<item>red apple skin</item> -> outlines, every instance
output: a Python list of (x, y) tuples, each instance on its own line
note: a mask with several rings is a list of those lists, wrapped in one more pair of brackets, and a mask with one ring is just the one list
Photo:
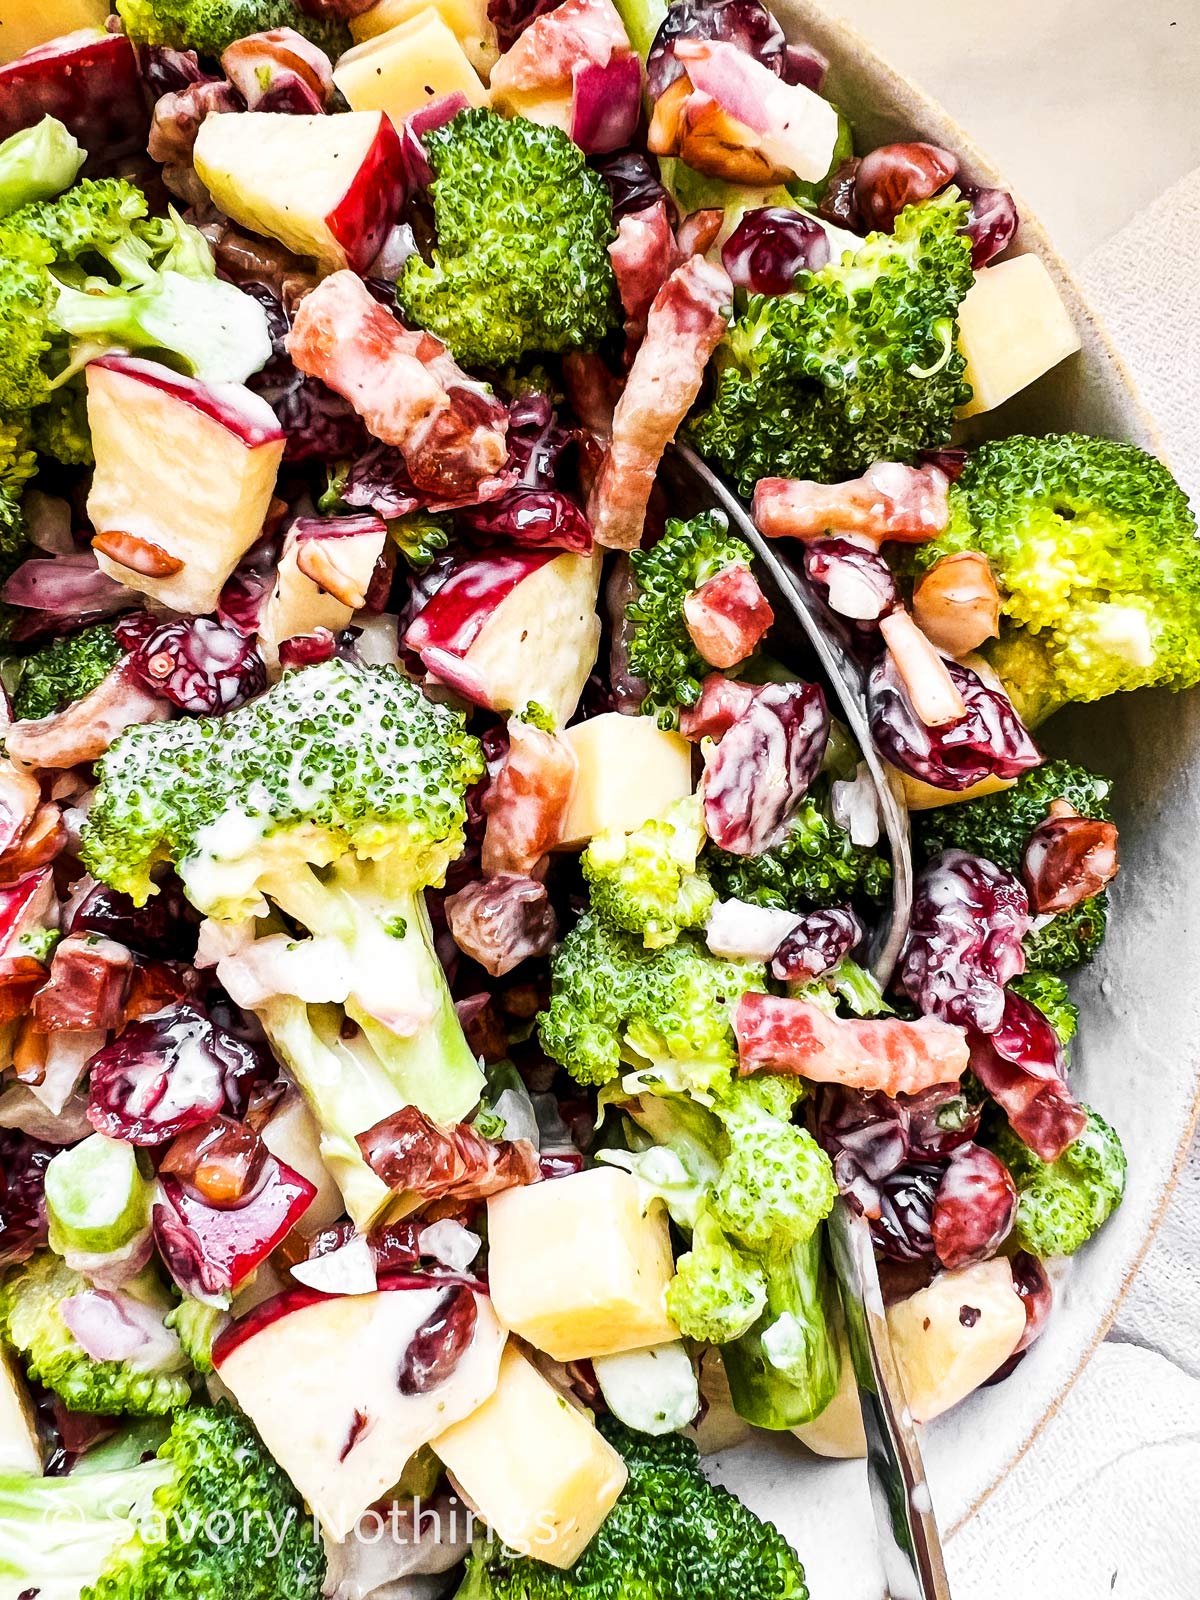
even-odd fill
[(381, 112), (377, 136), (342, 198), (325, 219), (331, 234), (346, 253), (347, 266), (362, 275), (378, 255), (388, 234), (398, 219), (406, 198), (405, 164), (401, 139), (389, 117)]
[(138, 73), (134, 48), (126, 36), (88, 29), (53, 40), (0, 67), (0, 141), (50, 115), (61, 121), (91, 154), (88, 171), (106, 167), (132, 154), (144, 155), (151, 120)]
[(210, 387), (196, 380), (173, 372), (157, 363), (127, 356), (108, 355), (88, 364), (119, 373), (167, 393), (218, 423), (240, 439), (249, 450), (287, 438), (285, 431), (277, 424), (272, 428), (265, 427), (257, 417), (239, 410), (228, 392)]
[(316, 1196), (316, 1186), (271, 1155), (267, 1157), (259, 1184), (248, 1200), (238, 1206), (221, 1210), (204, 1202), (174, 1175), (161, 1174), (159, 1180), (166, 1201), (195, 1236), (208, 1263), (224, 1276), (230, 1289), (236, 1289), (281, 1242)]
[[(282, 1318), (337, 1297), (307, 1287), (287, 1290), (260, 1303), (244, 1316), (231, 1323), (214, 1342), (212, 1354), (214, 1367), (217, 1371), (233, 1352), (255, 1335)], [(478, 1295), (486, 1296), (488, 1292), (485, 1283), (465, 1275), (406, 1273), (392, 1272), (380, 1276), (376, 1292), (389, 1292), (430, 1289), (460, 1285), (470, 1288)]]
[(493, 554), (467, 562), (457, 568), (417, 616), (405, 635), (405, 648), (423, 655), (426, 650), (435, 650), (440, 654), (464, 658), (493, 611), (514, 591), (520, 582), (563, 553), (555, 549)]
[[(11, 948), (28, 926), (38, 926), (38, 919), (32, 916), (33, 908), (48, 910), (51, 902), (53, 873), (50, 866), (36, 870), (11, 887), (0, 890), (0, 956), (14, 954)], [(39, 900), (45, 903), (39, 908)]]

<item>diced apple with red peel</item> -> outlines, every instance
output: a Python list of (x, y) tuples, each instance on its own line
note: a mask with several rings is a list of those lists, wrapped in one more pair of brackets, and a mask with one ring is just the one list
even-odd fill
[[(85, 28), (39, 46), (0, 67), (0, 141), (50, 115), (61, 121), (88, 151), (106, 167), (131, 154), (144, 154), (151, 121), (137, 68), (134, 49), (126, 35), (109, 33), (97, 28)], [(43, 0), (17, 0), (23, 9), (40, 15)], [(0, 26), (0, 50), (4, 47), (4, 28)]]
[(169, 1264), (173, 1239), (190, 1236), (217, 1293), (230, 1292), (240, 1287), (300, 1221), (316, 1196), (316, 1186), (270, 1153), (263, 1160), (261, 1175), (253, 1194), (235, 1207), (222, 1209), (207, 1203), (189, 1186), (168, 1173), (159, 1175), (160, 1195), (154, 1211), (156, 1238)]
[(405, 646), (419, 655), (430, 673), (474, 703), (496, 710), (513, 711), (535, 702), (562, 728), (574, 712), (599, 650), (600, 622), (596, 612), (601, 558), (547, 551), (488, 555), (460, 566), (420, 613), (406, 634)]
[(286, 534), (278, 565), (276, 584), (264, 610), (259, 629), (259, 645), (269, 668), (278, 666), (280, 645), (287, 640), (326, 629), (335, 634), (349, 625), (356, 610), (361, 608), (387, 537), (386, 522), (372, 514), (328, 520), (299, 519)]
[[(267, 402), (239, 385), (207, 386), (153, 362), (126, 357), (104, 357), (87, 368), (88, 412), (96, 464), (87, 510), (96, 535), (97, 564), (108, 576), (183, 613), (204, 614), (215, 610), (222, 587), (242, 556), (258, 538), (270, 505), (286, 438)], [(141, 559), (147, 550), (158, 555), (153, 562)]]
[(194, 166), (217, 206), (234, 221), (254, 231), (277, 239), (295, 253), (313, 257), (329, 273), (348, 267), (363, 274), (377, 255), (402, 208), (406, 188), (400, 139), (390, 118), (380, 110), (311, 116), (280, 113), (245, 113), (235, 116), (210, 115), (202, 125), (194, 149)]
[(11, 887), (0, 889), (0, 959), (21, 955), (20, 941), (27, 934), (59, 925), (58, 902), (54, 889), (53, 868), (46, 866), (30, 874)]
[[(347, 1538), (364, 1512), (392, 1486), (415, 1451), (478, 1408), (495, 1392), (506, 1336), (485, 1293), (462, 1280), (386, 1277), (373, 1295), (329, 1297), (314, 1291), (291, 1292), (259, 1306), (227, 1330), (214, 1348), (215, 1372), (256, 1426), (271, 1454), (290, 1476), (332, 1540)], [(448, 1295), (473, 1297), (473, 1329), (444, 1374), (432, 1369), (427, 1386), (404, 1380), (425, 1363), (414, 1361), (414, 1336), (447, 1311)]]
[(0, 0), (0, 62), (10, 62), (22, 55), (72, 33), (103, 29), (110, 11), (109, 0)]

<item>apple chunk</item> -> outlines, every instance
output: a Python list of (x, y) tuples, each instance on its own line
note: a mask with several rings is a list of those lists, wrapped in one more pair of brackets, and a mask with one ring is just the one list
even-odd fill
[(419, 1448), (482, 1405), (496, 1389), (505, 1337), (487, 1296), (465, 1280), (433, 1279), (412, 1275), (384, 1279), (375, 1294), (329, 1297), (313, 1291), (288, 1292), (266, 1302), (229, 1328), (213, 1349), (214, 1369), (259, 1430), (268, 1449), (291, 1478), (333, 1540), (346, 1539), (366, 1510), (397, 1482), (407, 1461)]
[(194, 167), (219, 208), (234, 220), (257, 233), (274, 237), (297, 254), (315, 257), (322, 268), (331, 272), (349, 267), (361, 274), (371, 264), (398, 216), (406, 194), (400, 139), (390, 118), (379, 110), (331, 115), (294, 115), (283, 113), (243, 113), (236, 116), (210, 115), (201, 127), (194, 149)]
[(275, 587), (266, 605), (259, 630), (260, 647), (270, 669), (278, 665), (280, 644), (297, 636), (312, 635), (322, 628), (337, 633), (349, 625), (356, 610), (364, 606), (368, 589), (387, 536), (386, 522), (371, 514), (333, 519), (298, 519), (288, 531), (279, 560)]
[(125, 357), (104, 357), (87, 367), (88, 408), (96, 465), (88, 506), (98, 564), (107, 575), (181, 612), (201, 614), (214, 610), (224, 581), (259, 535), (270, 503), (286, 438), (267, 402), (239, 385), (209, 386), (179, 375), (156, 363)]
[(418, 653), (429, 671), (473, 703), (497, 710), (520, 710), (534, 702), (563, 727), (573, 713), (597, 657), (601, 627), (596, 611), (601, 558), (547, 550), (482, 556), (459, 567), (419, 614), (406, 634), (406, 647)]
[[(56, 14), (76, 28), (100, 7), (43, 0), (0, 0), (0, 58), (11, 54), (9, 38), (15, 24), (18, 38), (28, 38), (32, 30), (48, 41), (0, 67), (0, 140), (37, 123), (47, 114), (56, 117), (107, 168), (129, 154), (144, 154), (150, 121), (133, 47), (125, 34), (112, 34), (87, 26), (58, 39), (50, 36), (64, 30), (51, 24)], [(19, 11), (19, 18), (9, 19), (9, 10)]]

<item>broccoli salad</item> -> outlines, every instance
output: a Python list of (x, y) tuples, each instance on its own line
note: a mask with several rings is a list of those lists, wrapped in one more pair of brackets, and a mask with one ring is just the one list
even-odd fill
[[(807, 1600), (801, 1554), (702, 1471), (702, 1457), (768, 1429), (797, 1454), (862, 1455), (865, 1440), (824, 1223), (839, 1199), (868, 1220), (910, 1413), (925, 1423), (1016, 1367), (1053, 1312), (1054, 1284), (1123, 1198), (1119, 1108), (1084, 1104), (1070, 1074), (1081, 1019), (1069, 985), (1103, 943), (1119, 851), (1110, 779), (1056, 753), (1054, 712), (1124, 691), (1200, 683), (1200, 543), (1189, 503), (1164, 466), (1131, 445), (1076, 435), (1004, 436), (991, 414), (1080, 348), (1052, 274), (1014, 246), (1017, 209), (928, 142), (866, 147), (825, 92), (826, 62), (753, 0), (0, 0), (0, 1068), (0, 1600), (553, 1600)], [(865, 751), (831, 685), (798, 666), (779, 589), (719, 509), (684, 516), (662, 465), (686, 444), (740, 496), (863, 679)], [(915, 892), (894, 972), (873, 964), (898, 881), (868, 756), (879, 757), (911, 814)]]

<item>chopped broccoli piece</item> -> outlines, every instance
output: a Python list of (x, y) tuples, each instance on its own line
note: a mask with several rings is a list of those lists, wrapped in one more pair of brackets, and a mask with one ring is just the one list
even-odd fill
[(538, 1022), (542, 1047), (582, 1085), (604, 1085), (633, 1068), (626, 1082), (707, 1093), (727, 1083), (738, 1062), (731, 1018), (733, 1008), (743, 992), (765, 988), (763, 967), (718, 960), (694, 937), (686, 934), (664, 949), (647, 951), (636, 937), (607, 925), (590, 912), (582, 917), (553, 956), (551, 1001)]
[(424, 572), (448, 545), (450, 540), (451, 522), (449, 516), (433, 514), (425, 511), (416, 511), (388, 521), (388, 535), (409, 567), (416, 572)]
[(1154, 686), (1182, 689), (1200, 681), (1200, 543), (1187, 497), (1163, 464), (1133, 445), (1078, 435), (1054, 435), (1043, 438), (1019, 436), (983, 445), (973, 453), (951, 493), (952, 520), (944, 535), (912, 552), (919, 571), (946, 554), (975, 549), (986, 554), (996, 574), (1007, 626), (985, 652), (1028, 722), (1035, 724), (1066, 703), (1093, 701), (1118, 691)]
[(675, 1274), (667, 1288), (666, 1305), (669, 1317), (682, 1334), (708, 1343), (725, 1345), (747, 1333), (765, 1310), (767, 1299), (765, 1275), (759, 1262), (730, 1239), (710, 1212), (702, 1211), (696, 1220), (688, 1251), (677, 1259)]
[(38, 406), (31, 415), (32, 441), (39, 455), (47, 456), (67, 466), (88, 467), (95, 465), (88, 418), (86, 384), (80, 376), (56, 388), (46, 401)]
[(51, 312), (56, 292), (48, 269), (54, 258), (53, 251), (41, 240), (19, 231), (11, 217), (0, 224), (0, 412), (21, 415), (48, 395), (48, 380), (42, 364), (51, 346)]
[(228, 1323), (230, 1314), (222, 1308), (186, 1296), (168, 1313), (164, 1324), (176, 1333), (185, 1354), (197, 1372), (207, 1375), (213, 1371), (212, 1350), (214, 1341)]
[[(1030, 835), (1049, 815), (1052, 802), (1063, 799), (1081, 815), (1096, 820), (1111, 820), (1109, 780), (1077, 764), (1057, 759), (1022, 774), (1011, 788), (985, 797), (918, 813), (915, 821), (916, 849), (920, 859), (930, 859), (947, 849), (961, 849), (984, 858), (1019, 876)], [(1027, 968), (1058, 973), (1091, 960), (1103, 940), (1106, 928), (1108, 897), (1103, 892), (1051, 918), (1028, 933), (1025, 942)]]
[(692, 424), (692, 436), (701, 454), (732, 477), (748, 499), (760, 477), (775, 476), (833, 481), (859, 472), (878, 460), (909, 460), (918, 450), (948, 442), (956, 409), (969, 398), (964, 359), (956, 349), (956, 311), (973, 282), (969, 244), (959, 232), (966, 208), (954, 189), (902, 212), (892, 234), (871, 234), (857, 251), (812, 273), (800, 273), (794, 294), (750, 297), (743, 315), (735, 320), (717, 356), (719, 374), (714, 401)]
[(737, 856), (710, 846), (704, 859), (713, 883), (722, 899), (734, 898), (767, 907), (792, 910), (839, 905), (856, 893), (877, 901), (887, 893), (891, 880), (891, 863), (874, 849), (853, 844), (849, 833), (831, 820), (818, 791), (810, 791), (789, 819), (787, 835), (780, 844), (758, 857)]
[(352, 43), (345, 25), (336, 19), (309, 16), (290, 0), (117, 0), (117, 10), (131, 39), (138, 45), (164, 45), (179, 49), (194, 49), (202, 55), (219, 56), (230, 44), (249, 35), (286, 27), (295, 29), (335, 59)]
[(582, 869), (589, 886), (592, 910), (611, 926), (639, 936), (647, 949), (657, 949), (675, 943), (682, 931), (703, 929), (716, 897), (708, 878), (697, 868), (697, 858), (705, 840), (700, 801), (696, 795), (676, 803), (663, 818), (653, 820), (631, 833), (611, 832), (595, 835), (582, 857)]
[[(0, 1289), (0, 1328), (29, 1375), (59, 1396), (68, 1409), (98, 1414), (160, 1415), (187, 1405), (192, 1396), (187, 1358), (177, 1343), (166, 1342), (167, 1353), (157, 1354), (153, 1365), (142, 1368), (136, 1362), (94, 1361), (69, 1329), (61, 1314), (61, 1302), (90, 1289), (87, 1280), (51, 1251), (42, 1251), (11, 1272)], [(165, 1317), (172, 1303), (156, 1279), (146, 1272), (123, 1291)]]
[(0, 491), (6, 491), (18, 498), (26, 483), (35, 475), (37, 469), (36, 451), (31, 446), (30, 428), (27, 418), (0, 417)]
[(38, 719), (55, 714), (68, 704), (81, 698), (98, 685), (123, 655), (111, 623), (98, 623), (75, 634), (54, 640), (24, 659), (12, 700), (14, 715), (19, 719)]
[(27, 204), (54, 196), (73, 183), (87, 156), (72, 133), (56, 118), (46, 115), (36, 124), (18, 131), (0, 143), (0, 216), (6, 216)]
[(1017, 1187), (1019, 1200), (1015, 1234), (1022, 1247), (1039, 1257), (1074, 1254), (1103, 1224), (1124, 1197), (1127, 1163), (1120, 1137), (1097, 1112), (1086, 1106), (1087, 1125), (1078, 1137), (1053, 1164), (1042, 1161), (1005, 1124), (996, 1139), (996, 1152), (1009, 1168)]
[(196, 1407), (177, 1413), (166, 1441), (152, 1460), (127, 1459), (140, 1441), (101, 1446), (102, 1458), (57, 1478), (10, 1474), (0, 1477), (0, 1566), (6, 1593), (40, 1595), (45, 1600), (161, 1600), (168, 1595), (205, 1600), (319, 1600), (325, 1568), (324, 1552), (298, 1495), (244, 1417), (226, 1408)]
[(564, 1572), (496, 1545), (476, 1546), (455, 1600), (807, 1600), (808, 1592), (800, 1559), (772, 1524), (761, 1521), (728, 1491), (709, 1482), (702, 1472), (695, 1444), (677, 1434), (653, 1437), (630, 1430), (608, 1415), (598, 1419), (598, 1427), (624, 1457), (629, 1473), (627, 1486), (607, 1519), (576, 1565)]
[(664, 536), (649, 550), (631, 552), (630, 558), (638, 589), (626, 608), (627, 619), (634, 624), (628, 643), (630, 671), (648, 685), (641, 712), (657, 716), (664, 727), (677, 726), (679, 708), (693, 706), (701, 694), (701, 681), (711, 669), (699, 653), (687, 629), (683, 605), (689, 593), (726, 566), (736, 563), (752, 566), (753, 554), (745, 542), (728, 532), (728, 519), (719, 511), (705, 512), (687, 521), (668, 520)]
[[(280, 911), (313, 938), (288, 939), (276, 921), (260, 932), (276, 940), (272, 965), (279, 988), (254, 1003), (261, 1022), (306, 1095), (322, 1128), (324, 1154), (339, 1180), (355, 1220), (366, 1227), (389, 1193), (362, 1159), (355, 1138), (393, 1110), (414, 1103), (438, 1122), (457, 1123), (476, 1105), (482, 1080), (438, 962), (423, 890), (439, 883), (463, 846), (467, 788), (483, 773), (481, 751), (458, 712), (432, 702), (395, 667), (354, 665), (336, 658), (289, 674), (264, 695), (223, 716), (144, 725), (125, 731), (99, 762), (96, 798), (84, 827), (83, 855), (94, 876), (145, 904), (159, 863), (173, 863), (189, 898), (206, 915), (232, 922)], [(301, 1001), (288, 961), (321, 973), (321, 995)]]
[(416, 254), (409, 259), (397, 286), (397, 302), (406, 319), (437, 334), (459, 358), (475, 366), (501, 367), (531, 352), (558, 352), (596, 345), (617, 322), (615, 279), (607, 247), (614, 233), (611, 197), (601, 178), (587, 166), (583, 154), (562, 130), (471, 108), (423, 136), (434, 178), (430, 191), (438, 234), (431, 264)]
[(1038, 1008), (1047, 1018), (1063, 1046), (1068, 1046), (1078, 1030), (1079, 1010), (1070, 1000), (1066, 983), (1056, 972), (1043, 970), (1032, 970), (1011, 981), (1008, 987)]

